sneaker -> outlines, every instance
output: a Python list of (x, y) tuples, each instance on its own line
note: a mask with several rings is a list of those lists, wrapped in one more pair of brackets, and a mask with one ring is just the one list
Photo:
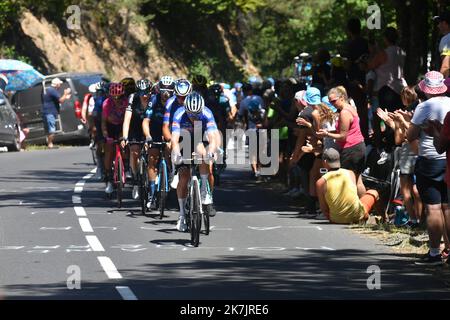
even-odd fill
[(170, 185), (172, 189), (176, 189), (179, 181), (178, 173), (173, 177), (172, 181)]
[(113, 186), (112, 182), (107, 182), (107, 186), (105, 190), (105, 193), (109, 194), (113, 193)]
[(389, 157), (388, 153), (387, 153), (383, 151), (380, 155), (380, 159), (377, 162), (377, 164), (381, 165), (385, 163), (386, 163), (387, 159), (388, 161), (388, 155)]
[(95, 141), (92, 140), (89, 145), (89, 148), (92, 149), (95, 145)]
[(139, 187), (135, 185), (134, 187), (133, 185), (132, 196), (133, 200), (135, 200), (139, 199)]
[(439, 265), (443, 264), (442, 255), (440, 254), (436, 256), (432, 257), (429, 253), (429, 252), (420, 260), (415, 262), (416, 265), (421, 265), (432, 266)]
[(187, 227), (186, 220), (184, 216), (179, 216), (176, 227), (178, 231), (182, 232), (186, 232), (187, 231)]

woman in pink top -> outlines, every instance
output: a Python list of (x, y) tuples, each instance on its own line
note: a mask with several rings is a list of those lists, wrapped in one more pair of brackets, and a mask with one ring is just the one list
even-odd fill
[(352, 170), (355, 174), (357, 179), (358, 193), (360, 196), (367, 192), (362, 181), (361, 174), (365, 167), (365, 154), (366, 148), (363, 136), (360, 129), (359, 121), (359, 117), (356, 110), (348, 101), (347, 93), (344, 87), (340, 86), (333, 88), (327, 93), (330, 103), (334, 105), (340, 112), (339, 118), (336, 125), (336, 131), (332, 133), (322, 128), (317, 134), (319, 137), (328, 137), (334, 139), (341, 150), (341, 167), (345, 169)]

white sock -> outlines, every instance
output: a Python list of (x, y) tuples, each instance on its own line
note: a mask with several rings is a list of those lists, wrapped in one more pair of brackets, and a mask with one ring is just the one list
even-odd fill
[(430, 248), (430, 256), (434, 257), (439, 255), (440, 253), (440, 248)]
[(185, 215), (185, 208), (186, 200), (188, 199), (184, 198), (178, 198), (179, 206), (180, 208), (179, 217), (184, 217)]

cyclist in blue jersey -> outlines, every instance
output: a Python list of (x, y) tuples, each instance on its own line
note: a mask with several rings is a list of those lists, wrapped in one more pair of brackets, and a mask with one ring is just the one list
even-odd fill
[[(159, 82), (156, 90), (158, 93), (152, 96), (150, 103), (151, 107), (147, 109), (142, 126), (147, 143), (151, 143), (152, 141), (159, 142), (163, 141), (162, 129), (165, 110), (165, 106), (168, 100), (172, 96), (174, 89), (174, 82), (172, 78), (165, 76)], [(159, 160), (159, 148), (150, 148), (148, 152), (149, 156), (148, 163), (148, 171), (149, 183), (148, 190), (149, 190), (147, 206), (151, 209), (155, 209), (154, 196), (156, 179), (157, 177), (157, 171), (156, 167)]]
[[(130, 95), (127, 109), (126, 110), (123, 124), (121, 145), (124, 149), (129, 141), (144, 141), (143, 126), (143, 122), (147, 109), (151, 107), (150, 97), (153, 84), (147, 79), (142, 79), (137, 81), (136, 85), (137, 89), (137, 92)], [(130, 150), (130, 164), (132, 175), (132, 182), (133, 186), (132, 197), (135, 200), (139, 198), (139, 189), (137, 185), (137, 164), (140, 152), (140, 146), (137, 144), (131, 144), (129, 148)]]
[(103, 156), (104, 142), (104, 138), (102, 132), (101, 123), (102, 119), (102, 106), (104, 102), (107, 98), (107, 94), (109, 90), (108, 84), (104, 82), (97, 82), (96, 85), (96, 92), (94, 96), (94, 108), (92, 114), (93, 119), (96, 133), (95, 136), (95, 142), (97, 146), (96, 150), (97, 162), (97, 168), (96, 172), (95, 179), (100, 180), (104, 180), (105, 175), (104, 170), (104, 161)]
[[(203, 161), (199, 166), (201, 181), (201, 199), (202, 205), (205, 205), (210, 216), (215, 216), (215, 211), (212, 206), (213, 202), (211, 194), (207, 192), (208, 179), (210, 168), (212, 164), (211, 159), (216, 159), (218, 129), (211, 110), (205, 106), (203, 97), (198, 92), (193, 92), (187, 96), (184, 108), (179, 108), (174, 115), (172, 126), (172, 158), (175, 163), (180, 164), (182, 158), (180, 147), (180, 137), (186, 138), (189, 132), (189, 142), (183, 141), (184, 149), (188, 146), (185, 144), (190, 142), (190, 150), (203, 157)], [(177, 230), (184, 232), (187, 228), (185, 216), (185, 208), (187, 196), (187, 188), (190, 177), (190, 171), (185, 167), (179, 167), (179, 180), (177, 188), (177, 194), (180, 210), (177, 225)], [(195, 141), (194, 136), (194, 130), (201, 130), (201, 134), (202, 140), (205, 135), (208, 142), (202, 141)], [(191, 158), (191, 155), (184, 152), (184, 158)]]

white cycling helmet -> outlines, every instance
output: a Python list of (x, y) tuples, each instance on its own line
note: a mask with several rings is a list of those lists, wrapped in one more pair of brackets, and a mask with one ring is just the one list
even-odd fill
[(184, 79), (178, 79), (175, 83), (175, 94), (178, 96), (186, 96), (191, 93), (192, 89), (192, 85), (188, 80)]
[(172, 87), (173, 90), (174, 81), (173, 77), (169, 76), (163, 76), (159, 81), (159, 86), (162, 87)]
[(187, 96), (185, 102), (185, 109), (187, 113), (196, 114), (198, 114), (202, 112), (204, 108), (204, 100), (202, 96), (198, 93), (197, 92), (193, 92)]

